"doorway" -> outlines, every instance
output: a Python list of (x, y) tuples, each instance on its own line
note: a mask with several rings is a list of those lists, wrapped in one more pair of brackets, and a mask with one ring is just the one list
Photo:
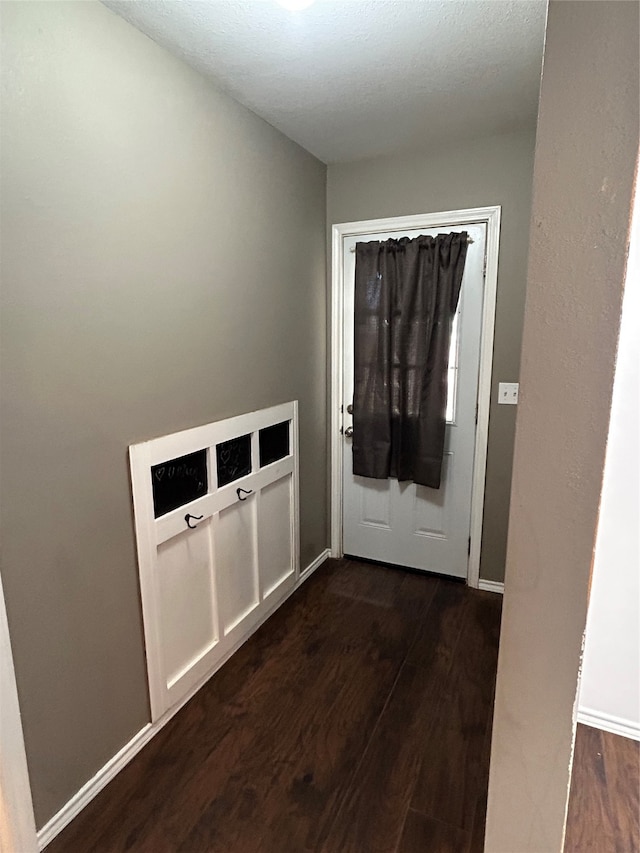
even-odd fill
[[(478, 586), (491, 377), (500, 220), (499, 206), (333, 225), (331, 450), (332, 480), (332, 556), (352, 555), (413, 568), (466, 578), (470, 586)], [(350, 466), (350, 439), (351, 416), (348, 410), (353, 390), (353, 285), (355, 266), (353, 250), (356, 242), (422, 234), (436, 234), (443, 231), (467, 231), (473, 242), (469, 246), (451, 357), (443, 488), (437, 491), (393, 480), (368, 480), (353, 476)]]

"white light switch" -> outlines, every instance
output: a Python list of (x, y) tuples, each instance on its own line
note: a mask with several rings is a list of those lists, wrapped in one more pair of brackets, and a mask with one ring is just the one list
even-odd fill
[(499, 383), (498, 404), (505, 404), (516, 405), (518, 401), (519, 383)]

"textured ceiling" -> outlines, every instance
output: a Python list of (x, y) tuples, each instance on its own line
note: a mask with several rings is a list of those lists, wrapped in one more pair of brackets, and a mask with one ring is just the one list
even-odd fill
[(535, 125), (546, 12), (546, 0), (320, 0), (305, 10), (290, 13), (271, 0), (103, 0), (106, 6), (211, 79), (224, 90), (328, 164), (405, 151), (415, 151), (457, 139), (531, 127)]

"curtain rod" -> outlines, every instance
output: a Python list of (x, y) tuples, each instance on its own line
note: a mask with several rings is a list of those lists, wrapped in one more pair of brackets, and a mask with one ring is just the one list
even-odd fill
[[(468, 236), (467, 239), (467, 243), (470, 244), (474, 243), (474, 241), (472, 237)], [(354, 254), (356, 250), (355, 246), (353, 247), (351, 247), (349, 251)]]

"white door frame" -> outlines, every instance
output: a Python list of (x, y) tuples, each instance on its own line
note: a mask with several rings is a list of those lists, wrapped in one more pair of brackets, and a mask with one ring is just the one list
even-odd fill
[(38, 850), (38, 846), (20, 712), (2, 583), (0, 576), (0, 787), (2, 794), (0, 821), (0, 850), (33, 853)]
[(343, 238), (399, 230), (444, 228), (485, 223), (487, 227), (481, 341), (478, 387), (478, 410), (475, 441), (471, 507), (470, 544), (467, 578), (468, 586), (478, 587), (483, 515), (494, 334), (501, 206), (468, 209), (337, 224), (332, 226), (331, 400), (331, 552), (333, 557), (341, 557), (343, 553), (342, 532), (342, 490), (343, 414), (341, 410), (343, 390), (343, 325), (344, 321)]

